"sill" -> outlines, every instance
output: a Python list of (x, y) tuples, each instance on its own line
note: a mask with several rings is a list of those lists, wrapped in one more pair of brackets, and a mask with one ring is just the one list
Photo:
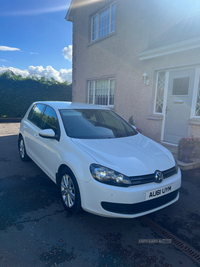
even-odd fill
[(149, 120), (162, 121), (163, 119), (163, 115), (161, 114), (154, 114), (150, 115), (146, 118)]
[(195, 117), (188, 120), (188, 121), (190, 125), (200, 125), (200, 116), (199, 118)]
[(90, 42), (90, 44), (89, 42), (87, 46), (89, 46), (99, 42), (108, 38), (114, 35), (115, 35), (115, 31), (111, 33), (109, 33), (109, 34), (105, 36)]

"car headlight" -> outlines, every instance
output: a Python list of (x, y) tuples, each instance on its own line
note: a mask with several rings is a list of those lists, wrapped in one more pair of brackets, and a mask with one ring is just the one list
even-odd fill
[(176, 173), (178, 173), (178, 169), (179, 169), (177, 160), (174, 156), (175, 164)]
[(113, 170), (102, 166), (97, 164), (92, 164), (90, 167), (90, 171), (92, 175), (93, 178), (99, 182), (115, 186), (119, 186), (126, 187), (131, 185), (131, 182), (129, 178), (124, 175), (117, 172)]

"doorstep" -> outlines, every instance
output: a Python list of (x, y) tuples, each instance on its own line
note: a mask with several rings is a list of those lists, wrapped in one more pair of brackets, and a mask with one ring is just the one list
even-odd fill
[(185, 163), (181, 161), (177, 160), (178, 164), (180, 168), (180, 169), (184, 171), (185, 170), (189, 170), (193, 169), (200, 168), (200, 158), (191, 158), (189, 159), (193, 162), (189, 163)]
[[(184, 170), (189, 170), (193, 169), (200, 168), (200, 158), (196, 158), (194, 157), (189, 159), (193, 162), (189, 163), (185, 163), (179, 160), (177, 160), (179, 166), (181, 170), (186, 171)], [(161, 142), (160, 144), (164, 146), (166, 148), (171, 151), (171, 153), (175, 156), (173, 157), (177, 158), (177, 147), (178, 149), (177, 145), (173, 145), (168, 143)]]

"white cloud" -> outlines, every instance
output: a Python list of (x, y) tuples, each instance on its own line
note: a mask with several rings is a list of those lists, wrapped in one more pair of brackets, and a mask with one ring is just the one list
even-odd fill
[(11, 47), (5, 46), (0, 46), (0, 51), (20, 51), (20, 49), (18, 48)]
[(1, 74), (7, 71), (12, 71), (12, 72), (17, 75), (21, 75), (23, 78), (30, 77), (35, 77), (40, 78), (44, 76), (47, 79), (51, 79), (51, 77), (55, 79), (57, 81), (62, 82), (66, 81), (66, 80), (71, 82), (72, 80), (72, 69), (60, 69), (60, 71), (55, 70), (52, 66), (48, 66), (45, 68), (42, 66), (35, 66), (37, 67), (31, 66), (30, 65), (28, 70), (22, 70), (15, 68), (11, 67), (7, 67), (9, 68), (2, 66), (4, 67), (0, 67), (0, 74)]
[(6, 62), (8, 61), (4, 59), (0, 59), (1, 62)]
[(21, 70), (16, 68), (10, 67), (6, 68), (8, 67), (2, 66), (4, 67), (0, 67), (0, 74), (1, 74), (7, 71), (12, 71), (14, 74), (19, 75), (20, 75), (24, 78), (27, 78), (25, 77), (29, 76), (29, 72), (26, 70)]
[(32, 52), (29, 53), (32, 55), (38, 55), (38, 53)]
[(72, 69), (60, 69), (59, 74), (59, 75), (61, 78), (61, 79), (70, 81), (71, 83), (72, 79)]
[(72, 45), (67, 46), (69, 47), (64, 47), (64, 49), (62, 51), (65, 58), (66, 59), (70, 61), (71, 63), (72, 61), (72, 49), (73, 49)]

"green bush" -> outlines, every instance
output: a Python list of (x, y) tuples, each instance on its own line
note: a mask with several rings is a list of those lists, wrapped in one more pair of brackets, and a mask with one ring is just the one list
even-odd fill
[(60, 83), (52, 79), (50, 81), (43, 78), (41, 79), (23, 78), (12, 73), (7, 72), (0, 75), (0, 117), (13, 118), (19, 117), (19, 118), (23, 117), (28, 108), (30, 104), (36, 101), (71, 101), (72, 97), (72, 84), (68, 83), (69, 82)]

